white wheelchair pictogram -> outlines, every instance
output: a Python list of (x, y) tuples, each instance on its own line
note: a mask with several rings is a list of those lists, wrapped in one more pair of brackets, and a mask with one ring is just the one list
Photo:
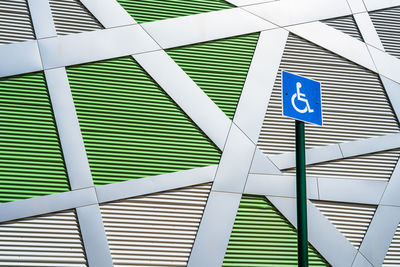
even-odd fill
[[(305, 94), (300, 92), (300, 89), (302, 85), (300, 82), (297, 82), (296, 85), (297, 91), (291, 98), (291, 102), (293, 107), (296, 111), (300, 113), (304, 113), (308, 112), (310, 113), (314, 112), (314, 110), (310, 108), (310, 106), (308, 101), (305, 97), (307, 96)], [(305, 102), (306, 104), (306, 105), (303, 109), (299, 109), (296, 105), (295, 103), (295, 99), (299, 100), (297, 101)]]

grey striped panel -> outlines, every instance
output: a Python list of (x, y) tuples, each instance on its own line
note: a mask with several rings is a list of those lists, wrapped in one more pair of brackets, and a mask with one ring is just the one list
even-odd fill
[(104, 28), (102, 26), (84, 6), (77, 0), (50, 0), (50, 5), (52, 12), (57, 33), (57, 34), (61, 35), (65, 35), (69, 34), (95, 30)]
[(211, 183), (200, 185), (192, 186), (181, 189), (177, 189), (155, 194), (105, 204), (100, 206), (113, 260), (114, 266), (186, 266), (209, 193), (211, 188)]
[(28, 7), (26, 0), (8, 0), (4, 1), (0, 1), (0, 44), (4, 44), (28, 40), (35, 39), (35, 38), (30, 18)]
[(386, 51), (390, 54), (399, 58), (400, 58), (400, 6), (398, 7), (377, 11), (369, 13), (378, 34)]
[[(307, 166), (307, 174), (320, 177), (350, 178), (355, 179), (367, 179), (388, 181), (392, 174), (395, 166), (400, 156), (400, 149), (393, 150), (375, 153), (328, 162), (310, 165)], [(284, 172), (294, 174), (295, 174), (295, 169), (290, 169)]]
[(68, 266), (72, 267), (83, 266), (87, 266), (76, 216), (74, 211), (65, 211), (57, 213), (15, 221), (4, 223), (0, 225), (0, 266), (23, 266), (27, 267), (32, 266), (49, 266), (53, 267), (60, 266)]
[(354, 246), (358, 249), (362, 241), (369, 226), (373, 216), (376, 210), (376, 206), (371, 205), (351, 204), (334, 202), (320, 201), (312, 201), (315, 205), (328, 219)]
[(358, 39), (358, 40), (362, 41), (362, 37), (360, 33), (353, 17), (354, 16), (345, 16), (343, 17), (337, 18), (321, 21), (324, 23), (351, 36)]
[(391, 266), (400, 266), (400, 225), (399, 225), (396, 230), (395, 234), (390, 245), (387, 253), (384, 259), (382, 266), (388, 267)]
[[(399, 126), (384, 92), (380, 81), (376, 74), (311, 43), (291, 34), (286, 45), (280, 68), (284, 70), (322, 82), (322, 99), (324, 123), (324, 127), (306, 124), (306, 146), (309, 148), (382, 135), (398, 132)], [(279, 72), (276, 80), (262, 128), (258, 145), (265, 153), (277, 154), (294, 150), (294, 120), (283, 117), (281, 109), (281, 72)]]

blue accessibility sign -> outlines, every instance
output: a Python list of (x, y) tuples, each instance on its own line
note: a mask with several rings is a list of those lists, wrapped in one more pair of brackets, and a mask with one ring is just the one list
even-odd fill
[(322, 118), (321, 87), (321, 83), (304, 77), (302, 77), (282, 70), (282, 109), (283, 115), (288, 117), (322, 126), (323, 123)]

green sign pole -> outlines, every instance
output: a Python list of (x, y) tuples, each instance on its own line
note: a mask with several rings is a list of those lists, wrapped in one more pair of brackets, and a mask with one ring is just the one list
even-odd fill
[(296, 120), (296, 130), (295, 128), (296, 136), (296, 182), (297, 204), (297, 212), (298, 246), (298, 267), (308, 267), (308, 249), (307, 226), (307, 208), (306, 185), (306, 171), (305, 148), (305, 139), (304, 122)]

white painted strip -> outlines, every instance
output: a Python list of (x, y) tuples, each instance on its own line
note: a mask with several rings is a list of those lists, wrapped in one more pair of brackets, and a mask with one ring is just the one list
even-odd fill
[(254, 143), (250, 141), (236, 125), (232, 123), (232, 125), (221, 158), (213, 186), (213, 190), (218, 191), (241, 193), (243, 192), (253, 157), (256, 147)]
[(0, 56), (1, 60), (0, 71), (0, 77), (10, 76), (20, 74), (38, 71), (43, 69), (38, 47), (38, 43), (35, 39), (31, 41), (28, 41), (17, 43), (0, 45)]
[(384, 76), (398, 83), (400, 83), (400, 59), (397, 58), (369, 45), (368, 44), (368, 48), (375, 63), (379, 73)]
[(357, 179), (323, 178), (318, 178), (318, 183), (320, 200), (333, 201), (349, 202), (353, 203), (366, 204), (371, 204), (378, 205), (388, 183), (386, 181), (368, 180)]
[[(296, 180), (295, 176), (281, 175), (270, 175), (250, 174), (247, 180), (246, 186), (243, 193), (248, 194), (263, 195), (285, 197), (296, 197)], [(317, 180), (317, 178), (313, 177), (307, 176), (307, 197), (310, 199), (319, 199)]]
[(400, 5), (400, 0), (387, 0), (383, 1), (379, 0), (363, 0), (366, 6), (368, 11), (370, 11), (387, 8), (398, 6)]
[(54, 212), (97, 203), (96, 195), (94, 188), (88, 188), (86, 189), (76, 190), (33, 198), (0, 204), (0, 222), (18, 219), (26, 217), (36, 216), (36, 215)]
[[(316, 0), (299, 1), (295, 0), (285, 0), (283, 1), (278, 1), (248, 6), (243, 8), (248, 11), (269, 21), (282, 27), (285, 26), (326, 19), (350, 15), (351, 11), (346, 0), (326, 0), (322, 1)], [(320, 34), (324, 34), (321, 31)]]
[(217, 169), (217, 165), (181, 171), (154, 176), (106, 185), (98, 186), (96, 188), (97, 196), (100, 204), (101, 203), (138, 196), (179, 188), (204, 183), (211, 182), (214, 178)]
[(109, 28), (134, 24), (136, 24), (136, 21), (119, 5), (117, 1), (113, 0), (104, 0), (100, 1), (96, 0), (80, 0), (84, 6), (88, 9), (105, 28)]
[(233, 121), (254, 143), (257, 143), (259, 135), (272, 91), (287, 38), (288, 32), (283, 29), (277, 29), (268, 31), (261, 32), (253, 57), (248, 73), (236, 111)]
[[(324, 216), (309, 200), (307, 205), (308, 225), (308, 229), (309, 241), (324, 258), (333, 266), (351, 266), (352, 263), (356, 255), (357, 251), (351, 244)], [(287, 198), (267, 196), (268, 200), (297, 228), (296, 206), (296, 198)]]
[(399, 196), (400, 188), (400, 160), (399, 160), (396, 165), (393, 172), (388, 184), (388, 185), (382, 198), (380, 204), (383, 205), (387, 205), (400, 206), (400, 200)]
[(37, 39), (45, 38), (57, 36), (52, 15), (50, 8), (49, 1), (47, 0), (28, 0), (29, 9), (34, 30)]
[(390, 101), (392, 107), (396, 115), (398, 120), (400, 120), (400, 83), (397, 83), (383, 76), (381, 76), (381, 80), (384, 87), (387, 95)]
[(193, 81), (164, 51), (156, 51), (149, 53), (135, 55), (134, 58), (144, 69), (165, 91), (216, 145), (222, 150), (228, 134), (231, 122), (229, 119), (219, 108)]
[(358, 252), (356, 257), (352, 265), (350, 266), (355, 267), (375, 267), (365, 258), (366, 257), (359, 252)]
[(227, 247), (241, 198), (241, 194), (221, 192), (211, 191), (195, 241), (192, 250), (187, 266), (190, 267), (218, 267), (222, 266), (226, 249)]
[(76, 209), (78, 219), (87, 259), (89, 266), (104, 267), (112, 267), (113, 265), (111, 255), (106, 236), (99, 206), (98, 204), (90, 205), (91, 206), (80, 207)]
[[(352, 61), (366, 68), (376, 72), (375, 66), (372, 60), (365, 43), (362, 42), (352, 37), (321, 22), (312, 22), (310, 23), (287, 27), (289, 31), (305, 39)], [(357, 50), (357, 54), (353, 52)]]
[(67, 169), (70, 186), (72, 190), (94, 186), (88, 160), (86, 153), (74, 104), (65, 68), (56, 68), (58, 69), (45, 70), (45, 75), (48, 89), (54, 114), (65, 163)]
[(139, 25), (132, 25), (130, 26), (120, 27), (68, 35), (54, 38), (39, 40), (39, 44), (43, 61), (44, 68), (46, 69), (85, 63), (95, 61), (135, 54), (159, 49), (158, 45), (153, 41)]
[(276, 26), (239, 8), (229, 9), (188, 16), (151, 22), (141, 24), (144, 28), (164, 49), (212, 40), (250, 33), (275, 28)]
[(365, 42), (383, 51), (384, 51), (384, 49), (381, 41), (376, 31), (374, 26), (368, 13), (360, 13), (358, 14), (354, 14), (354, 18), (357, 24), (359, 30)]
[(278, 0), (225, 0), (228, 2), (236, 6), (243, 6), (256, 4), (272, 2), (276, 1), (280, 1)]
[(363, 0), (347, 0), (349, 4), (351, 10), (354, 15), (357, 13), (364, 12), (366, 11), (366, 8), (364, 4)]
[(377, 209), (366, 234), (360, 247), (360, 252), (362, 252), (368, 260), (374, 264), (374, 266), (382, 266), (382, 264), (386, 255), (400, 220), (400, 207), (385, 206), (381, 205)]

